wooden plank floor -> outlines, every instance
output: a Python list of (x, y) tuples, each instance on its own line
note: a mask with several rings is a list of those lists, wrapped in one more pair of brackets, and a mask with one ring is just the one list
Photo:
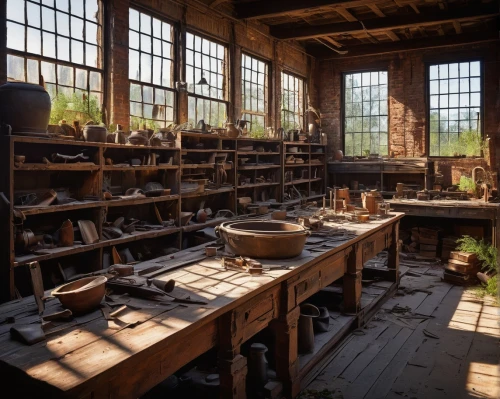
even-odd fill
[(386, 398), (391, 399), (410, 398), (414, 399), (441, 398), (500, 398), (500, 308), (496, 306), (492, 298), (478, 299), (470, 289), (451, 285), (441, 280), (442, 271), (439, 267), (423, 264), (411, 266), (410, 272), (402, 278), (399, 291), (384, 304), (375, 316), (361, 329), (356, 330), (345, 338), (332, 352), (331, 360), (301, 394), (301, 398), (372, 399)]

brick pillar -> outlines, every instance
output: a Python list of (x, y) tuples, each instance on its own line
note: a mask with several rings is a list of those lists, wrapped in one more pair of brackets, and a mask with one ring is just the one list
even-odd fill
[(107, 59), (107, 74), (106, 78), (108, 83), (107, 92), (108, 123), (120, 124), (126, 129), (128, 129), (130, 118), (130, 103), (128, 74), (129, 65), (128, 61), (129, 31), (129, 12), (130, 0), (110, 0), (107, 8), (106, 19), (109, 34), (108, 39), (109, 40)]
[(7, 0), (0, 0), (0, 84), (6, 83), (7, 79), (7, 55), (6, 53), (7, 35), (6, 18)]

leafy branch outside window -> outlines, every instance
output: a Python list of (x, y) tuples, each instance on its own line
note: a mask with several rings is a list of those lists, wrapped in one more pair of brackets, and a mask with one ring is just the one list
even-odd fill
[(61, 120), (65, 119), (69, 121), (78, 120), (82, 125), (91, 120), (97, 124), (102, 123), (102, 112), (97, 98), (93, 96), (88, 96), (81, 93), (74, 93), (71, 95), (67, 95), (59, 92), (52, 102), (50, 120), (50, 124), (58, 124)]

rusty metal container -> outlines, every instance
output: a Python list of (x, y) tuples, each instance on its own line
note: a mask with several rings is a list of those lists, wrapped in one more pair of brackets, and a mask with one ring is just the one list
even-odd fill
[(274, 220), (256, 220), (252, 221), (231, 221), (225, 222), (216, 228), (216, 234), (222, 238), (226, 245), (229, 251), (241, 256), (246, 256), (254, 258), (277, 259), (291, 258), (300, 255), (304, 247), (307, 238), (310, 234), (309, 230), (298, 224)]

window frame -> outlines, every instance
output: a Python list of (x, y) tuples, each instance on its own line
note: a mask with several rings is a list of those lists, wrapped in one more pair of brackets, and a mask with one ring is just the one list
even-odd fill
[[(389, 155), (391, 151), (390, 138), (390, 115), (391, 111), (389, 99), (390, 95), (390, 90), (389, 67), (384, 65), (379, 66), (375, 66), (367, 69), (343, 71), (341, 74), (341, 117), (340, 123), (342, 135), (341, 139), (342, 143), (342, 150), (345, 155), (346, 153), (346, 142), (345, 138), (346, 133), (345, 122), (346, 115), (345, 110), (345, 105), (346, 75), (348, 75), (377, 72), (387, 72), (387, 150)], [(354, 158), (360, 155), (353, 155)], [(380, 110), (378, 115), (380, 118)]]
[[(86, 10), (84, 5), (84, 18), (71, 13), (71, 1), (68, 2), (69, 6), (69, 11), (60, 10), (54, 1), (54, 6), (48, 6), (48, 5), (28, 0), (24, 2), (24, 23), (6, 18), (6, 24), (9, 22), (24, 27), (24, 47), (26, 51), (23, 51), (6, 46), (6, 52), (7, 60), (9, 56), (22, 58), (24, 71), (23, 76), (25, 82), (31, 82), (28, 78), (28, 61), (36, 61), (38, 65), (38, 75), (43, 77), (41, 65), (43, 62), (55, 65), (55, 82), (49, 82), (44, 78), (45, 84), (49, 84), (55, 86), (55, 96), (59, 94), (60, 88), (59, 86), (70, 89), (73, 93), (82, 91), (89, 95), (97, 92), (100, 96), (100, 102), (99, 106), (103, 107), (105, 103), (105, 88), (106, 64), (104, 55), (104, 51), (106, 44), (105, 16), (107, 11), (106, 1), (102, 0), (98, 0), (102, 11), (97, 22), (94, 22), (86, 17)], [(86, 41), (86, 30), (84, 29), (82, 40), (71, 37), (71, 30), (68, 35), (58, 34), (57, 29), (57, 11), (68, 16), (68, 21), (71, 21), (71, 17), (73, 16), (84, 21), (84, 27), (87, 21), (96, 25), (97, 32), (100, 32), (100, 38), (101, 42), (95, 45)], [(43, 32), (54, 35), (56, 53), (54, 57), (28, 52), (27, 45), (28, 41), (28, 37), (27, 33), (29, 28), (35, 29), (40, 32), (40, 49), (43, 54)], [(27, 12), (28, 2), (38, 7), (41, 11), (46, 8), (52, 11), (54, 15), (55, 30), (53, 32), (43, 28), (42, 24), (38, 27), (29, 24), (27, 17)], [(73, 40), (83, 43), (83, 52), (84, 62), (80, 64), (71, 61), (71, 54), (72, 50), (71, 41)], [(62, 37), (69, 41), (69, 48), (68, 61), (57, 58), (57, 37)], [(58, 66), (68, 67), (73, 69), (73, 85), (69, 86), (65, 84), (60, 83)], [(86, 65), (86, 43), (97, 47), (97, 64), (102, 66), (95, 67)], [(76, 71), (78, 69), (86, 71), (86, 89), (77, 86)], [(90, 82), (90, 72), (101, 74), (99, 90), (92, 90)], [(7, 80), (12, 80), (8, 76), (8, 65), (7, 68)], [(40, 12), (40, 21), (42, 21), (42, 12)], [(7, 31), (6, 41), (9, 34)]]
[(281, 92), (280, 99), (281, 103), (280, 116), (280, 127), (283, 127), (283, 99), (284, 95), (283, 82), (283, 74), (288, 75), (300, 80), (302, 83), (302, 112), (293, 112), (293, 114), (299, 116), (299, 121), (302, 120), (302, 123), (297, 127), (293, 127), (295, 128), (290, 130), (299, 129), (305, 130), (306, 118), (305, 119), (306, 107), (307, 87), (306, 78), (302, 76), (288, 70), (282, 69), (280, 75), (280, 80)]
[[(172, 68), (171, 77), (171, 87), (160, 85), (153, 83), (153, 72), (154, 74), (153, 61), (151, 64), (151, 83), (130, 78), (130, 60), (128, 67), (129, 97), (129, 122), (132, 129), (132, 118), (138, 118), (142, 121), (157, 123), (165, 123), (165, 128), (169, 121), (144, 117), (144, 109), (145, 105), (154, 105), (155, 90), (163, 90), (172, 93), (173, 97), (172, 110), (173, 108), (173, 123), (176, 123), (178, 116), (178, 99), (176, 85), (178, 80), (179, 72), (178, 62), (175, 60), (178, 56), (178, 48), (179, 44), (177, 38), (177, 30), (175, 22), (164, 16), (147, 8), (142, 7), (132, 2), (128, 7), (129, 17), (129, 25), (127, 33), (130, 35), (131, 30), (139, 34), (139, 43), (141, 34), (140, 25), (139, 25), (139, 31), (130, 28), (130, 9), (139, 13), (139, 22), (140, 24), (140, 14), (145, 14), (151, 18), (151, 33), (149, 37), (154, 38), (153, 31), (153, 18), (159, 20), (162, 24), (167, 23), (171, 28), (171, 42), (166, 41), (172, 45), (172, 58), (163, 57), (163, 48), (161, 59), (165, 58), (171, 61)], [(139, 101), (132, 100), (130, 93), (133, 84), (141, 87), (141, 95), (143, 97), (144, 87), (150, 87), (153, 91), (153, 104), (145, 103), (143, 98)], [(141, 50), (141, 44), (138, 50), (131, 48), (129, 42), (128, 47), (128, 51), (133, 50), (139, 52), (139, 71), (141, 71), (140, 53), (150, 54), (153, 60), (154, 55), (153, 48), (151, 48), (151, 52), (147, 53)], [(139, 117), (132, 114), (132, 103), (140, 104), (143, 116)], [(168, 108), (167, 102), (165, 99), (165, 107)], [(142, 129), (142, 126), (138, 126), (138, 129)]]
[[(199, 120), (197, 109), (198, 100), (202, 100), (226, 105), (226, 118), (229, 118), (231, 93), (230, 78), (230, 57), (231, 57), (229, 44), (194, 29), (188, 29), (186, 32), (186, 41), (182, 50), (185, 57), (184, 64), (184, 74), (187, 85), (187, 101), (188, 107), (187, 112), (188, 120), (189, 122), (189, 102), (190, 98), (193, 98), (195, 102), (195, 111), (194, 128)], [(222, 90), (224, 99), (220, 99), (189, 91), (188, 74), (188, 66), (193, 67), (193, 79), (195, 79), (195, 66), (187, 64), (187, 53), (188, 49), (187, 38), (188, 33), (189, 34), (214, 43), (223, 47), (224, 49), (223, 87)], [(211, 124), (212, 121), (203, 120), (207, 124)], [(197, 82), (193, 81), (194, 86)], [(196, 52), (193, 47), (193, 52)], [(205, 71), (203, 68), (201, 72)]]
[[(461, 56), (451, 57), (447, 56), (446, 58), (438, 57), (424, 61), (425, 71), (425, 100), (426, 108), (425, 112), (426, 122), (425, 124), (426, 132), (425, 136), (426, 140), (426, 153), (429, 158), (437, 159), (441, 158), (450, 159), (462, 158), (464, 156), (458, 155), (459, 156), (452, 155), (448, 156), (442, 155), (431, 155), (430, 146), (431, 148), (430, 139), (431, 135), (430, 120), (431, 109), (430, 100), (431, 93), (430, 92), (430, 67), (434, 65), (448, 64), (480, 61), (480, 103), (479, 107), (480, 125), (480, 137), (483, 141), (485, 137), (484, 128), (484, 115), (485, 81), (484, 77), (485, 69), (485, 61), (483, 56)], [(469, 89), (468, 94), (472, 93)], [(476, 107), (468, 107), (471, 108), (478, 108)]]
[[(247, 51), (243, 50), (241, 52), (241, 112), (240, 112), (242, 119), (247, 113), (252, 118), (255, 116), (259, 117), (259, 116), (263, 117), (264, 122), (263, 131), (265, 134), (266, 128), (269, 124), (270, 114), (269, 116), (270, 100), (270, 84), (269, 80), (271, 67), (269, 61), (254, 55)], [(245, 110), (245, 92), (244, 86), (245, 82), (258, 85), (260, 84), (245, 80), (244, 75), (244, 70), (247, 69), (243, 64), (243, 57), (246, 56), (263, 63), (265, 68), (264, 75), (264, 112)], [(249, 132), (252, 133), (254, 124), (251, 122)], [(253, 73), (253, 67), (249, 70)], [(258, 108), (258, 100), (257, 102), (257, 110)]]

